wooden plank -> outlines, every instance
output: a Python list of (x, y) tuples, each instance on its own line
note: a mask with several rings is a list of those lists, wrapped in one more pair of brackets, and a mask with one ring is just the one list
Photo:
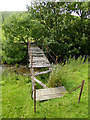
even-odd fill
[[(38, 65), (33, 65), (33, 68), (37, 67), (35, 68), (40, 68), (43, 67), (41, 68), (51, 67), (51, 66), (47, 64), (48, 65), (40, 65), (36, 64)], [(32, 65), (27, 66), (30, 68), (31, 66)]]
[[(40, 61), (35, 61), (34, 60), (33, 65), (51, 65), (49, 63), (45, 61), (46, 62)], [(31, 64), (31, 63), (30, 62), (30, 64)]]
[[(39, 61), (37, 62), (41, 61), (44, 61), (45, 63), (45, 61), (49, 63), (49, 61), (45, 58), (42, 57), (38, 58), (33, 58), (33, 61)], [(31, 61), (31, 59), (28, 60)]]
[[(41, 51), (36, 51), (38, 50), (34, 51), (30, 50), (32, 51), (32, 54), (45, 54)], [(29, 52), (30, 54), (30, 51)]]
[[(44, 67), (49, 66), (50, 68), (50, 64), (47, 64), (43, 63), (45, 64), (41, 63), (35, 63), (34, 62), (33, 67), (38, 66), (39, 67), (40, 66)], [(32, 65), (30, 64), (29, 64), (30, 66)]]
[[(33, 75), (35, 76), (42, 75), (40, 74), (45, 74), (52, 71), (53, 70), (46, 70), (48, 71), (41, 72), (37, 72)], [(22, 75), (27, 76), (26, 72), (25, 74), (24, 72)], [(31, 74), (29, 74), (27, 75), (31, 76)]]
[(36, 100), (37, 100), (41, 101), (50, 99), (54, 98), (58, 98), (64, 96), (66, 92), (65, 87), (64, 86), (60, 86), (62, 87), (50, 88), (42, 89), (36, 90)]
[(43, 54), (35, 54), (37, 53), (33, 54), (33, 57), (45, 57), (45, 55)]
[(53, 70), (46, 70), (48, 71), (38, 72), (40, 73), (35, 73), (34, 77), (35, 76), (36, 76), (40, 75), (45, 74), (52, 71)]
[[(41, 60), (39, 59), (44, 60), (48, 60), (45, 56), (41, 57), (43, 56), (40, 57), (36, 56), (33, 56), (33, 60)], [(30, 56), (29, 58), (31, 58)]]
[(47, 86), (40, 81), (34, 77), (34, 80), (38, 83), (45, 88), (49, 88)]
[(38, 47), (30, 47), (28, 51), (29, 55), (29, 60), (30, 64), (29, 65), (29, 69), (31, 66), (31, 54), (32, 52), (33, 60), (33, 65), (34, 69), (36, 66), (37, 68), (44, 67), (50, 67), (50, 64), (48, 60), (45, 56), (44, 52)]
[(36, 95), (37, 96), (39, 97), (36, 97), (36, 100), (39, 101), (49, 100), (53, 98), (58, 98), (64, 96), (64, 95), (59, 93), (57, 94), (53, 94), (49, 95), (51, 94), (44, 96), (38, 96), (37, 92)]

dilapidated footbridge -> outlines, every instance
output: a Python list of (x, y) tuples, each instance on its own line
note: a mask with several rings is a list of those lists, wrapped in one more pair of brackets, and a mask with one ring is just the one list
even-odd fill
[[(35, 78), (35, 76), (43, 74), (45, 74), (52, 71), (51, 68), (50, 62), (48, 60), (43, 51), (43, 50), (38, 47), (34, 45), (35, 46), (30, 45), (29, 40), (28, 43), (28, 48), (29, 62), (29, 66), (31, 74), (32, 86), (32, 98), (40, 101), (46, 100), (54, 98), (58, 98), (64, 96), (64, 95), (66, 91), (64, 87), (64, 86), (53, 88), (49, 88), (43, 83), (39, 80)], [(34, 68), (48, 68), (48, 70), (46, 71), (44, 71), (37, 73), (34, 72)], [(43, 85), (43, 89), (36, 89), (35, 82), (39, 83), (42, 87)]]

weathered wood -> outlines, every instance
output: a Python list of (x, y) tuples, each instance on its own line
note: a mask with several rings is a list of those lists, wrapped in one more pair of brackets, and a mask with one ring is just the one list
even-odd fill
[(35, 85), (34, 76), (34, 72), (32, 67), (31, 69), (31, 75), (32, 87), (32, 92), (34, 92), (34, 83)]
[(47, 59), (45, 59), (43, 58), (44, 59), (40, 58), (36, 59), (38, 58), (35, 59), (34, 57), (33, 62), (44, 62), (49, 64)]
[(34, 80), (38, 83), (45, 88), (48, 88), (46, 85), (34, 77)]
[(34, 77), (35, 76), (45, 74), (51, 72), (53, 70), (46, 70), (48, 71), (38, 72), (40, 73), (35, 73)]
[[(41, 68), (52, 67), (49, 65), (41, 65), (43, 64), (39, 65), (37, 64), (38, 65), (33, 65), (33, 68)], [(31, 65), (27, 66), (30, 68), (31, 68)]]
[(36, 112), (36, 85), (34, 83), (34, 112)]
[[(41, 51), (36, 51), (38, 50), (34, 51), (31, 50), (33, 54), (43, 54), (43, 52)], [(29, 52), (30, 54), (30, 51)]]
[(33, 62), (33, 65), (38, 65), (36, 64), (41, 65), (49, 65), (49, 64), (45, 62), (39, 63), (41, 62)]
[(62, 87), (50, 88), (42, 89), (36, 90), (36, 100), (37, 100), (41, 101), (50, 99), (54, 98), (58, 98), (64, 96), (66, 92), (65, 88), (63, 87), (65, 86), (60, 86)]
[(39, 53), (35, 53), (34, 55), (33, 53), (33, 57), (45, 57), (45, 55)]
[(31, 54), (31, 67), (30, 72), (31, 70), (31, 75), (32, 87), (32, 97), (34, 94), (34, 87), (35, 83), (34, 79), (34, 75), (33, 62), (33, 57), (31, 52), (30, 56)]
[[(36, 76), (44, 74), (51, 72), (52, 70), (51, 69), (46, 71), (41, 72), (37, 72), (33, 75)], [(26, 75), (28, 74), (24, 73), (21, 75), (28, 76)], [(28, 75), (31, 76), (30, 72)]]
[(28, 51), (29, 55), (29, 63), (30, 61), (29, 66), (30, 68), (32, 64), (31, 63), (31, 54), (32, 52), (33, 60), (33, 65), (34, 69), (36, 67), (50, 67), (50, 64), (48, 60), (45, 56), (44, 52), (38, 47), (30, 47)]

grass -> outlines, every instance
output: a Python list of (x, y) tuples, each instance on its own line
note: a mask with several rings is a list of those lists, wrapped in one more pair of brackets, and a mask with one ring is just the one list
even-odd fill
[[(55, 66), (47, 84), (49, 86), (53, 85), (54, 87), (58, 85), (63, 84), (67, 90), (67, 92), (65, 96), (60, 98), (52, 99), (47, 101), (39, 102), (37, 100), (36, 107), (36, 113), (34, 113), (34, 103), (32, 99), (31, 98), (31, 81), (27, 74), (27, 76), (23, 76), (19, 74), (16, 75), (16, 73), (11, 73), (7, 71), (4, 71), (2, 77), (2, 114), (3, 118), (88, 118), (88, 62), (83, 63), (83, 60), (80, 60), (80, 57), (77, 61), (73, 60), (71, 60), (65, 65), (64, 66), (59, 64), (60, 65)], [(84, 88), (82, 94), (81, 99), (79, 104), (77, 104), (80, 91), (80, 88), (75, 91), (74, 91), (69, 94), (69, 91), (73, 89), (81, 84), (83, 79), (85, 80)], [(54, 79), (53, 83), (51, 83), (51, 78), (52, 80)], [(60, 83), (60, 84), (58, 83), (59, 81)]]

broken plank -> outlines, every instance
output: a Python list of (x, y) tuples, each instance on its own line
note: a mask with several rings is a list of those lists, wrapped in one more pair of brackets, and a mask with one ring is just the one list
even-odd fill
[(38, 83), (45, 88), (48, 88), (46, 85), (34, 77), (34, 80)]
[(36, 100), (37, 100), (41, 101), (50, 99), (55, 98), (59, 98), (65, 95), (66, 91), (64, 86), (60, 86), (62, 87), (50, 88), (40, 89), (36, 90)]
[(48, 71), (38, 72), (40, 73), (35, 73), (34, 77), (35, 76), (45, 74), (52, 71), (53, 70), (46, 70)]
[[(43, 67), (41, 68), (52, 67), (50, 65), (33, 65), (33, 68), (40, 68)], [(27, 66), (30, 68), (31, 68), (31, 65)]]

